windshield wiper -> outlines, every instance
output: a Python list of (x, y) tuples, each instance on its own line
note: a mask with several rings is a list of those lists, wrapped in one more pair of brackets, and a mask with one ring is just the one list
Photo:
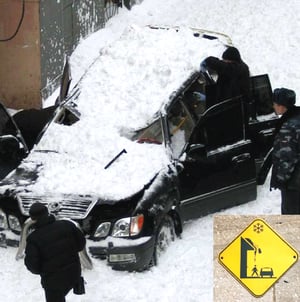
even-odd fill
[(116, 155), (104, 168), (105, 169), (106, 169), (115, 161), (124, 153), (126, 153), (128, 152), (124, 149)]

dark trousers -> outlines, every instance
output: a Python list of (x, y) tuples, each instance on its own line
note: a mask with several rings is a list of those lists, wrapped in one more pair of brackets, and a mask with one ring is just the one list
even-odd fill
[(282, 199), (281, 206), (281, 213), (284, 214), (300, 214), (300, 191), (292, 190), (287, 190), (283, 189), (282, 191), (281, 189), (281, 201)]
[(45, 292), (46, 300), (46, 302), (66, 302), (65, 297), (71, 289), (72, 288), (66, 289), (48, 289), (44, 288)]

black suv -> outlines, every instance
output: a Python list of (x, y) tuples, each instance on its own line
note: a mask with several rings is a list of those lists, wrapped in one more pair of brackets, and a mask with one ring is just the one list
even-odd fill
[[(259, 75), (251, 78), (251, 102), (246, 104), (241, 96), (221, 102), (211, 101), (209, 91), (214, 92), (214, 85), (207, 81), (207, 75), (195, 72), (182, 81), (180, 87), (174, 92), (170, 93), (169, 99), (148, 125), (143, 128), (125, 133), (122, 129), (122, 138), (131, 140), (137, 146), (141, 144), (157, 145), (168, 154), (169, 161), (164, 165), (138, 190), (120, 199), (104, 198), (100, 194), (74, 194), (75, 189), (67, 194), (55, 194), (56, 192), (41, 195), (34, 191), (34, 184), (43, 177), (43, 160), (34, 161), (37, 153), (44, 157), (51, 156), (55, 159), (60, 156), (59, 151), (34, 149), (35, 154), (27, 156), (16, 169), (0, 182), (0, 225), (3, 241), (9, 237), (11, 231), (19, 234), (26, 223), (30, 206), (37, 201), (47, 205), (50, 212), (58, 218), (70, 218), (78, 223), (89, 239), (88, 244), (90, 254), (94, 257), (107, 260), (113, 269), (126, 270), (142, 270), (157, 263), (160, 254), (182, 231), (184, 221), (202, 216), (256, 199), (257, 185), (263, 183), (268, 171), (263, 163), (273, 143), (274, 130), (278, 121), (272, 107), (272, 91), (268, 75)], [(84, 127), (77, 103), (80, 93), (80, 85), (76, 85), (55, 109), (52, 118), (46, 128), (57, 127), (57, 125), (72, 127)], [(210, 34), (198, 32), (194, 35), (195, 39), (218, 39)], [(127, 152), (124, 148), (105, 168), (110, 166)], [(206, 102), (199, 101), (198, 97), (199, 93), (206, 93)]]

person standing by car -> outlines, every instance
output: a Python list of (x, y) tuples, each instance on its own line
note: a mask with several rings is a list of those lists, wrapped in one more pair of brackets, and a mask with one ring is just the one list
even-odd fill
[(80, 229), (75, 226), (71, 221), (63, 220), (56, 220), (53, 215), (49, 215), (47, 207), (40, 203), (34, 203), (30, 208), (29, 213), (32, 220), (37, 221), (34, 225), (35, 229), (27, 238), (24, 261), (27, 269), (33, 273), (41, 275), (41, 284), (44, 289), (47, 302), (65, 302), (65, 297), (72, 288), (76, 287), (81, 278), (81, 266), (78, 252), (84, 249), (86, 243), (86, 239)]
[[(243, 95), (245, 98), (246, 102), (249, 102), (250, 84), (250, 75), (248, 65), (244, 63), (241, 57), (240, 53), (238, 49), (234, 47), (229, 47), (222, 53), (222, 61), (218, 58), (211, 56), (207, 57), (204, 61), (202, 61), (200, 66), (200, 70), (205, 73), (206, 70), (212, 70), (216, 72), (218, 76), (214, 90), (214, 103), (226, 100), (236, 96)], [(207, 94), (207, 99), (208, 97), (208, 91)]]
[(273, 93), (273, 104), (275, 113), (281, 116), (279, 124), (276, 130), (273, 148), (272, 161), (273, 165), (271, 177), (271, 188), (277, 189), (277, 188), (281, 190), (281, 214), (300, 214), (300, 108), (295, 106), (296, 99), (296, 95), (294, 91), (286, 88), (276, 88)]

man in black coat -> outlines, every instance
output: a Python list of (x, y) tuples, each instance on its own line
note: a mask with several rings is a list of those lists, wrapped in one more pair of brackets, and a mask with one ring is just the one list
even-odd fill
[(66, 294), (76, 285), (80, 278), (81, 274), (81, 267), (79, 255), (79, 251), (83, 250), (85, 246), (86, 240), (82, 232), (71, 221), (63, 220), (56, 220), (53, 215), (49, 215), (47, 207), (40, 203), (34, 203), (30, 208), (29, 212), (31, 219), (37, 221), (34, 225), (35, 229), (27, 238), (27, 242), (25, 252), (25, 264), (28, 270), (35, 274), (40, 274), (42, 287), (44, 288), (47, 302), (64, 302)]
[(300, 214), (300, 108), (295, 106), (296, 95), (294, 91), (286, 88), (278, 88), (274, 90), (273, 97), (273, 104), (275, 113), (281, 116), (279, 124), (276, 131), (273, 147), (272, 159), (273, 165), (271, 179), (271, 188), (277, 188), (281, 190), (281, 197), (282, 201), (281, 206), (281, 210), (282, 214)]
[(242, 95), (245, 97), (245, 101), (249, 103), (250, 83), (250, 75), (248, 66), (243, 61), (239, 52), (237, 48), (233, 47), (228, 47), (224, 52), (222, 56), (222, 60), (212, 56), (208, 57), (202, 62), (200, 67), (202, 71), (208, 70), (212, 70), (216, 72), (218, 76), (215, 87), (214, 86), (215, 91), (214, 99), (219, 102), (233, 97)]

